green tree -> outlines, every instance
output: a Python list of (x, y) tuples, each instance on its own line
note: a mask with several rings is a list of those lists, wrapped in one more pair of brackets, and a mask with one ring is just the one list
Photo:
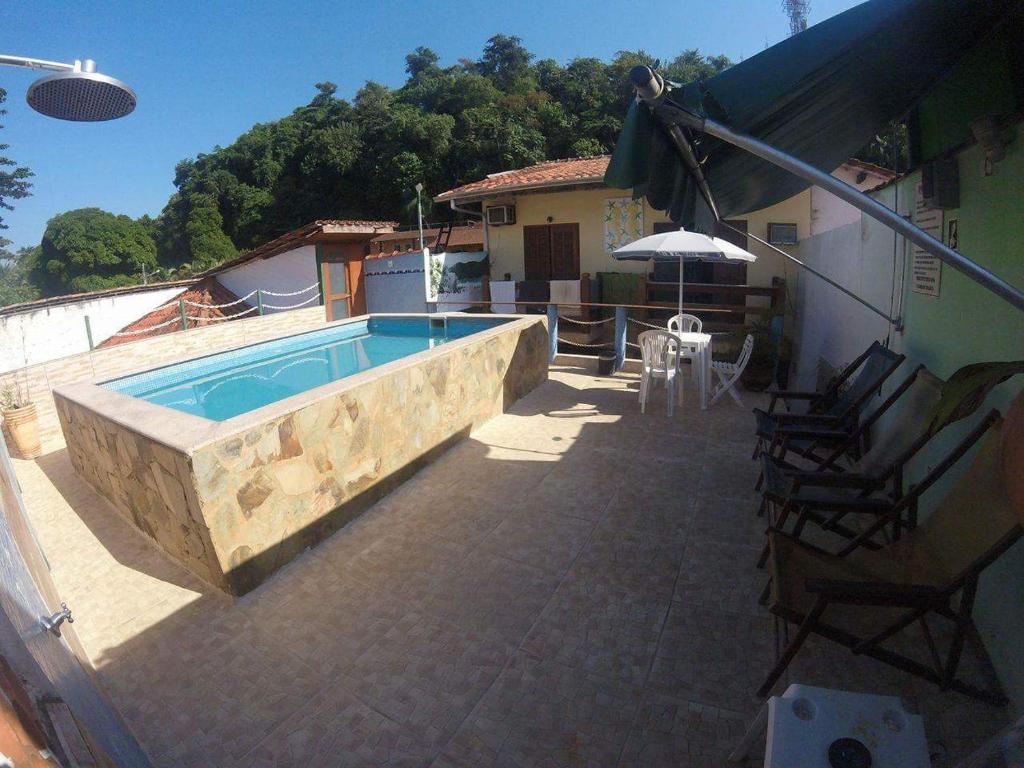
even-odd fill
[[(415, 223), (415, 183), (437, 192), (498, 172), (554, 158), (595, 155), (612, 151), (633, 94), (627, 72), (637, 64), (657, 65), (655, 59), (644, 51), (620, 51), (609, 61), (584, 56), (563, 64), (551, 59), (536, 61), (517, 36), (493, 35), (478, 59), (466, 58), (444, 67), (435, 51), (421, 45), (405, 57), (407, 79), (399, 89), (368, 81), (350, 102), (338, 97), (335, 83), (318, 82), (310, 100), (279, 120), (254, 125), (230, 144), (182, 161), (175, 167), (175, 191), (158, 217), (141, 223), (155, 241), (160, 265), (169, 271), (200, 270), (318, 218), (392, 218)], [(728, 59), (689, 50), (671, 61), (668, 68), (672, 79), (685, 80), (709, 76), (729, 65)]]
[(0, 237), (0, 307), (22, 302), (29, 301), (39, 298), (40, 292), (29, 280), (29, 272), (32, 266), (35, 253), (35, 249), (31, 247), (22, 248), (15, 252), (8, 250), (10, 241)]
[(492, 79), (501, 90), (511, 93), (523, 92), (536, 87), (536, 80), (530, 66), (533, 55), (523, 45), (520, 37), (497, 34), (489, 39), (485, 46), (482, 57), (477, 64), (479, 71), (487, 77)]
[(732, 62), (725, 55), (713, 56), (702, 55), (698, 49), (688, 49), (676, 57), (665, 66), (663, 72), (666, 78), (674, 82), (685, 83), (695, 80), (705, 79), (731, 66)]
[(39, 254), (31, 270), (31, 281), (47, 295), (88, 291), (141, 283), (143, 267), (151, 274), (157, 267), (156, 246), (145, 225), (123, 215), (116, 215), (97, 208), (83, 208), (62, 213), (50, 220), (44, 233)]
[[(35, 174), (26, 167), (18, 166), (17, 162), (5, 156), (0, 155), (0, 210), (14, 210), (10, 200), (22, 199), (30, 195), (31, 183), (27, 180)], [(0, 88), (0, 105), (6, 102), (6, 89)], [(0, 153), (8, 149), (8, 144), (0, 143)], [(6, 229), (2, 216), (0, 216), (0, 229)], [(8, 113), (6, 109), (0, 108), (0, 116)]]

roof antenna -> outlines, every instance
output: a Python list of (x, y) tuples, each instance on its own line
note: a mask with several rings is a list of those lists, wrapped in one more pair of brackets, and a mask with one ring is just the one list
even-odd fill
[(790, 29), (790, 35), (792, 36), (804, 31), (807, 29), (807, 17), (810, 7), (810, 0), (783, 0), (783, 8), (789, 17)]

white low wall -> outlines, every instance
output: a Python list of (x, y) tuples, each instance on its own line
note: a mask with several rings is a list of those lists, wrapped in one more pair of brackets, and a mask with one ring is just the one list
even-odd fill
[(368, 313), (404, 312), (421, 313), (427, 311), (426, 294), (425, 258), (422, 252), (417, 252), (392, 258), (368, 259), (364, 261), (363, 275), (366, 294), (367, 308)]
[(296, 311), (272, 316), (254, 316), (141, 339), (129, 343), (88, 351), (0, 374), (0, 390), (6, 386), (17, 386), (37, 406), (41, 439), (46, 453), (63, 447), (63, 438), (52, 395), (52, 389), (60, 385), (86, 381), (99, 382), (124, 374), (159, 366), (187, 356), (199, 356), (226, 349), (235, 348), (292, 332), (297, 333), (323, 325), (325, 321), (324, 308), (319, 304)]
[[(286, 293), (302, 290), (318, 283), (315, 245), (308, 245), (265, 259), (255, 259), (230, 270), (216, 274), (216, 280), (239, 297), (243, 297), (256, 290)], [(264, 305), (290, 306), (319, 296), (315, 289), (300, 295), (284, 297), (263, 296)], [(265, 306), (265, 314), (281, 311), (288, 311)], [(312, 306), (317, 299), (304, 306)], [(255, 296), (249, 302), (255, 305)]]
[(135, 291), (45, 306), (7, 315), (0, 315), (0, 373), (88, 351), (89, 347), (85, 323), (86, 315), (90, 318), (94, 344), (98, 345), (113, 334), (152, 310), (169, 302), (184, 291), (187, 286), (176, 286), (149, 290), (142, 288)]
[[(834, 368), (840, 368), (854, 359), (874, 340), (884, 340), (890, 333), (890, 347), (901, 352), (903, 338), (897, 333), (892, 333), (886, 320), (815, 276), (807, 274), (799, 281), (796, 298), (797, 314), (795, 335), (795, 379), (791, 388), (812, 389), (816, 388), (821, 361)], [(800, 241), (800, 258), (808, 265), (887, 313), (891, 303), (898, 304), (899, 283), (903, 272), (904, 240), (873, 219), (859, 219)], [(894, 238), (896, 238), (895, 266), (896, 294), (893, 290), (894, 274)], [(892, 202), (883, 196), (882, 203)]]

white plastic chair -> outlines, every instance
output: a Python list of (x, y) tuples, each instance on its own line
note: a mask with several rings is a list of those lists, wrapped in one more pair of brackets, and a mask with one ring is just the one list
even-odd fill
[(742, 400), (735, 387), (750, 359), (752, 353), (754, 341), (753, 336), (748, 334), (745, 339), (738, 358), (732, 363), (716, 361), (712, 361), (711, 368), (718, 377), (719, 381), (710, 400), (709, 405), (713, 404), (723, 395), (727, 392), (740, 407), (744, 407)]
[(667, 328), (671, 332), (677, 333), (702, 332), (702, 321), (697, 317), (691, 314), (682, 313), (672, 316), (667, 323)]
[[(670, 333), (702, 333), (702, 321), (693, 314), (681, 313), (670, 317), (666, 325)], [(695, 381), (699, 376), (698, 366), (700, 362), (698, 349), (695, 345), (684, 344), (679, 358), (690, 360), (691, 376)]]
[(642, 374), (639, 397), (641, 409), (641, 414), (645, 412), (646, 403), (655, 380), (664, 380), (666, 389), (668, 415), (673, 416), (674, 404), (677, 397), (681, 405), (683, 395), (681, 382), (677, 383), (679, 354), (681, 345), (679, 337), (666, 331), (658, 330), (650, 330), (639, 334), (638, 341), (642, 357)]

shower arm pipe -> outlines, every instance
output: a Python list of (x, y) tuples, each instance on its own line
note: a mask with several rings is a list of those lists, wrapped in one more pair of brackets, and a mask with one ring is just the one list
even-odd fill
[(667, 125), (676, 124), (710, 135), (753, 154), (833, 194), (901, 235), (926, 252), (951, 266), (1020, 310), (1024, 310), (1024, 292), (926, 232), (866, 194), (808, 163), (754, 137), (740, 133), (720, 123), (690, 112), (667, 100), (667, 91), (662, 78), (646, 67), (635, 67), (630, 76), (639, 99), (650, 107)]
[(95, 62), (88, 59), (84, 61), (77, 60), (72, 64), (20, 56), (0, 54), (0, 65), (5, 65), (40, 70), (45, 70), (61, 72), (71, 72), (80, 71), (91, 72), (95, 71)]

